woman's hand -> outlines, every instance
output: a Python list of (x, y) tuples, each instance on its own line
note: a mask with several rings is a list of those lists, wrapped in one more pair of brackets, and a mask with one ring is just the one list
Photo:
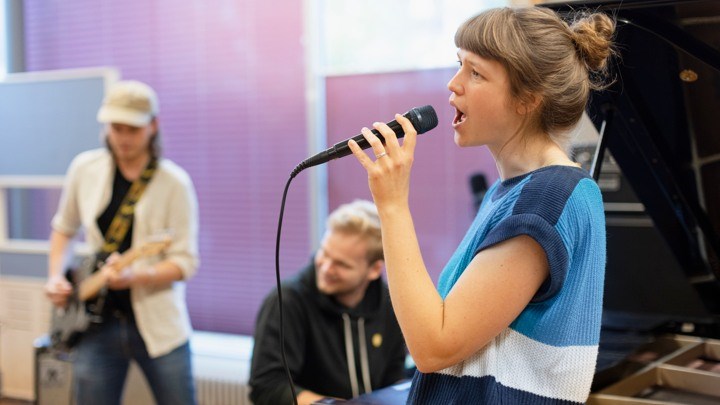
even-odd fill
[(377, 122), (372, 125), (385, 139), (385, 145), (380, 141), (378, 137), (367, 128), (362, 128), (362, 134), (369, 143), (376, 157), (374, 161), (364, 153), (354, 140), (349, 140), (348, 145), (359, 162), (367, 171), (370, 190), (378, 208), (397, 207), (406, 207), (408, 203), (410, 174), (413, 161), (416, 142), (417, 132), (410, 121), (400, 114), (396, 114), (395, 118), (401, 125), (405, 134), (403, 145), (401, 146), (393, 130), (384, 123)]

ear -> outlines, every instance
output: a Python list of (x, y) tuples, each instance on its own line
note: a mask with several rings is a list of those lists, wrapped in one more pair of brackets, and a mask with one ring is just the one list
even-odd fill
[(370, 267), (367, 278), (368, 281), (373, 281), (379, 278), (382, 273), (382, 270), (384, 266), (384, 261), (382, 260), (376, 260)]
[(158, 131), (158, 119), (157, 117), (153, 117), (150, 123), (151, 127), (152, 125), (152, 129), (151, 133), (157, 133)]
[(518, 101), (516, 108), (516, 112), (520, 115), (527, 115), (537, 110), (541, 103), (542, 99), (540, 96), (534, 93), (528, 93)]

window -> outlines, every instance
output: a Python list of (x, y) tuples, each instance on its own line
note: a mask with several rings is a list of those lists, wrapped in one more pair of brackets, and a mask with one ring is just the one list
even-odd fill
[(322, 25), (321, 32), (323, 56), (322, 66), (326, 75), (396, 71), (446, 67), (455, 62), (454, 33), (458, 26), (470, 16), (488, 8), (521, 3), (521, 1), (503, 0), (369, 0), (362, 1), (345, 0), (319, 0)]
[(4, 78), (7, 73), (7, 65), (6, 54), (8, 49), (7, 44), (8, 39), (7, 36), (7, 27), (5, 18), (6, 12), (6, 1), (2, 0), (0, 3), (0, 81)]

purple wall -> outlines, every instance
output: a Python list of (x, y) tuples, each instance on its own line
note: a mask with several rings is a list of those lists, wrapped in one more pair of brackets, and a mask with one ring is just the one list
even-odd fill
[[(302, 2), (286, 2), (281, 6), (249, 0), (208, 2), (126, 0), (122, 2), (25, 0), (27, 70), (44, 70), (104, 66), (119, 67), (123, 77), (146, 81), (158, 91), (161, 105), (160, 122), (165, 144), (165, 156), (182, 165), (193, 178), (199, 195), (201, 230), (201, 269), (188, 286), (188, 301), (194, 326), (198, 329), (251, 334), (261, 298), (274, 286), (274, 257), (275, 235), (282, 191), (291, 169), (308, 155), (305, 126), (304, 51), (302, 47)], [(489, 182), (498, 176), (486, 149), (462, 150), (453, 144), (451, 122), (454, 113), (447, 103), (449, 92), (445, 87), (455, 68), (413, 72), (335, 77), (326, 80), (328, 145), (343, 140), (377, 120), (391, 121), (394, 113), (427, 104), (434, 105), (440, 119), (439, 127), (419, 137), (411, 193), (411, 205), (425, 262), (434, 280), (459, 242), (474, 215), (467, 177), (478, 170), (489, 174)], [(308, 172), (295, 178), (289, 194), (283, 230), (281, 265), (283, 276), (292, 274), (310, 258)], [(328, 163), (329, 209), (356, 198), (370, 198), (365, 173), (352, 156)]]
[[(497, 179), (494, 163), (488, 151), (484, 148), (460, 149), (454, 143), (451, 123), (455, 113), (448, 103), (450, 93), (446, 85), (457, 69), (451, 68), (424, 71), (335, 77), (327, 79), (328, 144), (333, 144), (358, 133), (363, 126), (371, 126), (374, 121), (390, 121), (396, 113), (402, 113), (414, 107), (430, 104), (435, 108), (439, 119), (438, 127), (427, 133), (419, 136), (412, 176), (410, 203), (424, 261), (431, 275), (435, 280), (461, 239), (474, 216), (473, 206), (468, 179), (473, 172), (488, 173), (488, 183)], [(330, 209), (355, 198), (371, 198), (367, 184), (367, 175), (354, 158), (349, 157), (328, 163)]]
[[(261, 297), (274, 286), (274, 254), (276, 226), (283, 188), (292, 168), (308, 154), (305, 126), (304, 51), (301, 45), (302, 25), (302, 2), (285, 2), (280, 8), (276, 3), (250, 0), (209, 2), (164, 0), (154, 1), (128, 0), (115, 2), (90, 0), (25, 0), (26, 66), (30, 71), (101, 66), (119, 67), (122, 77), (146, 81), (158, 91), (160, 98), (160, 123), (165, 145), (164, 155), (184, 167), (193, 179), (199, 196), (201, 231), (201, 269), (188, 286), (188, 300), (194, 326), (198, 329), (243, 333), (251, 333)], [(285, 275), (293, 273), (310, 257), (307, 176), (299, 176), (290, 191), (284, 224), (281, 268)]]

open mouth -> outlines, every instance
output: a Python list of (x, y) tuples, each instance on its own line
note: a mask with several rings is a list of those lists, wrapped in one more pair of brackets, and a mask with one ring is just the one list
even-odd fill
[(456, 107), (456, 113), (453, 122), (453, 126), (456, 126), (462, 124), (464, 121), (466, 117), (464, 113), (458, 109)]

